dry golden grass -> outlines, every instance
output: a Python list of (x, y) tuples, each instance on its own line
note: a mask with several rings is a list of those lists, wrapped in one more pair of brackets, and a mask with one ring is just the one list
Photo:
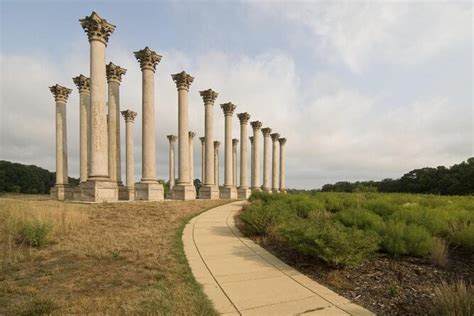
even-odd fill
[[(207, 209), (225, 203), (224, 201), (210, 201), (127, 203), (88, 205), (63, 203), (51, 201), (28, 201), (0, 199), (0, 211), (8, 204), (11, 212), (29, 216), (33, 214), (53, 221), (54, 231), (50, 244), (38, 249), (22, 249), (29, 254), (20, 257), (8, 264), (3, 264), (0, 273), (0, 314), (15, 314), (23, 312), (73, 313), (126, 314), (132, 313), (157, 314), (214, 314), (212, 307), (193, 278), (185, 260), (181, 239), (182, 228), (189, 218)], [(6, 255), (2, 251), (3, 261)]]
[(466, 285), (462, 280), (454, 282), (453, 284), (448, 284), (444, 282), (435, 288), (434, 306), (436, 315), (457, 316), (470, 316), (474, 314), (474, 287), (471, 283)]

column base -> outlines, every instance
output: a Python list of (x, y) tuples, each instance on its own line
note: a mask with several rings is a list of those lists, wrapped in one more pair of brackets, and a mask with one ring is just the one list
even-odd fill
[(81, 197), (80, 200), (86, 202), (113, 202), (118, 201), (118, 187), (116, 182), (91, 180), (89, 180), (80, 184)]
[(236, 199), (237, 197), (237, 189), (234, 187), (224, 187), (220, 188), (220, 198), (225, 199)]
[(252, 187), (251, 190), (253, 192), (260, 192), (263, 190), (259, 187)]
[[(124, 183), (119, 182), (118, 185), (118, 199), (121, 200), (130, 200), (129, 189), (122, 184)], [(133, 192), (134, 194), (134, 189)]]
[(163, 185), (156, 181), (154, 182), (140, 182), (135, 184), (135, 200), (152, 201), (160, 201), (164, 200), (164, 190)]
[(74, 188), (73, 188), (68, 185), (55, 185), (55, 186), (51, 188), (50, 193), (51, 198), (53, 199), (62, 201), (67, 200), (72, 200), (74, 197)]
[(272, 193), (279, 193), (280, 192), (279, 189), (275, 188), (272, 188)]
[(237, 191), (237, 198), (240, 199), (247, 199), (249, 198), (251, 194), (251, 190), (247, 187), (245, 188), (238, 188)]
[(196, 190), (194, 186), (195, 185), (187, 184), (178, 184), (173, 187), (173, 199), (178, 200), (192, 200), (196, 199)]
[(272, 193), (271, 189), (268, 187), (263, 187), (262, 190), (263, 192)]
[(214, 185), (202, 185), (199, 191), (199, 199), (219, 199), (220, 196), (218, 187)]
[(282, 188), (284, 189), (280, 189), (280, 193), (284, 194), (288, 194), (287, 193), (286, 189)]
[(173, 189), (170, 189), (165, 195), (165, 199), (173, 199)]

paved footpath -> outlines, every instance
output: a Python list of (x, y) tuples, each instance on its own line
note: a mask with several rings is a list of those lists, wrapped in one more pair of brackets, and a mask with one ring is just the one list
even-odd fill
[(235, 226), (234, 216), (241, 208), (245, 201), (240, 201), (217, 207), (199, 215), (191, 220), (184, 229), (183, 236), (185, 253), (195, 278), (199, 282), (219, 313), (226, 315), (372, 315), (372, 313), (353, 303), (295, 270), (256, 244), (250, 239), (243, 236)]

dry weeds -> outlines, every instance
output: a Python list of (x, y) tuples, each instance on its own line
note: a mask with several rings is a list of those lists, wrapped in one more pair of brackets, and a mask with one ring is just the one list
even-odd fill
[(181, 230), (187, 219), (209, 208), (225, 203), (224, 201), (210, 201), (125, 203), (90, 205), (72, 204), (49, 201), (25, 201), (0, 199), (0, 209), (10, 203), (10, 212), (29, 215), (34, 208), (42, 216), (52, 219), (56, 228), (52, 242), (43, 248), (27, 250), (31, 255), (24, 256), (12, 263), (1, 267), (0, 280), (0, 315), (46, 309), (48, 313), (73, 313), (126, 314), (130, 313), (159, 314), (214, 314), (212, 307), (193, 278), (185, 260), (181, 242)]

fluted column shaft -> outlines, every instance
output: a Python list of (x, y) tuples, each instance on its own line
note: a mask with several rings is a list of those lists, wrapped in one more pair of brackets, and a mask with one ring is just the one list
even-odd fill
[(195, 133), (190, 131), (188, 134), (189, 148), (189, 183), (193, 185), (194, 177), (194, 159), (193, 142), (195, 135)]
[(81, 75), (72, 79), (78, 88), (79, 92), (79, 106), (80, 128), (79, 138), (80, 138), (79, 146), (80, 152), (80, 182), (86, 182), (87, 180), (89, 165), (89, 158), (90, 152), (89, 148), (90, 132), (90, 125), (89, 121), (90, 117), (90, 79), (81, 74)]
[(278, 192), (278, 186), (279, 182), (278, 175), (278, 155), (279, 155), (278, 151), (279, 139), (279, 134), (277, 133), (273, 133), (275, 134), (271, 134), (272, 142), (272, 191), (274, 192)]
[(213, 155), (214, 165), (214, 184), (217, 186), (219, 186), (219, 148), (220, 142), (215, 141), (213, 145), (214, 145), (214, 151)]
[(233, 177), (232, 175), (233, 181), (233, 186), (236, 187), (237, 187), (237, 150), (238, 142), (239, 142), (237, 139), (233, 139), (232, 142), (232, 163)]
[(142, 148), (142, 182), (152, 182), (156, 181), (156, 151), (155, 128), (155, 117), (154, 94), (154, 69), (146, 67), (142, 69)]
[(114, 182), (121, 182), (120, 176), (121, 172), (120, 167), (120, 126), (119, 115), (120, 111), (119, 98), (119, 82), (111, 79), (108, 83), (108, 167), (110, 180)]
[(285, 175), (286, 170), (285, 165), (286, 155), (286, 151), (285, 147), (286, 143), (286, 138), (281, 138), (279, 139), (280, 145), (280, 181), (279, 186), (280, 192), (286, 192), (286, 186), (285, 181), (286, 173)]
[(138, 113), (128, 110), (121, 112), (123, 116), (125, 121), (126, 137), (126, 143), (125, 141), (126, 149), (126, 185), (128, 189), (134, 189), (134, 181), (135, 183), (134, 174), (134, 154), (133, 156), (134, 148), (134, 134), (133, 132), (134, 120), (137, 114)]
[(189, 184), (189, 148), (188, 125), (188, 91), (184, 88), (179, 88), (178, 91), (178, 184)]
[(177, 138), (176, 136), (172, 135), (168, 135), (169, 145), (169, 187), (171, 191), (175, 185), (175, 145)]
[(67, 134), (66, 111), (66, 102), (57, 100), (56, 103), (56, 185), (63, 185), (68, 184), (68, 167), (67, 144)]
[(249, 137), (250, 143), (251, 153), (250, 157), (251, 161), (251, 165), (250, 169), (251, 171), (251, 181), (250, 186), (251, 188), (255, 187), (254, 178), (254, 172), (255, 174), (254, 165), (254, 137), (252, 136)]
[(200, 137), (201, 145), (201, 180), (202, 184), (204, 184), (205, 172), (205, 137)]
[(250, 118), (250, 114), (246, 113), (240, 113), (237, 115), (239, 119), (240, 123), (240, 184), (239, 188), (244, 189), (248, 188), (248, 179), (247, 181), (248, 173), (248, 151), (247, 147), (248, 143), (248, 137), (247, 130), (248, 122)]
[(259, 132), (262, 125), (263, 124), (259, 121), (253, 121), (255, 122), (251, 122), (251, 124), (253, 131), (253, 176), (252, 183), (253, 181), (252, 189), (257, 191), (261, 190), (260, 185), (260, 151), (259, 153), (260, 147), (260, 137)]
[(207, 186), (211, 186), (218, 183), (215, 182), (215, 165), (214, 160), (215, 154), (213, 138), (213, 114), (214, 102), (218, 95), (219, 94), (211, 89), (200, 91), (200, 94), (203, 99), (205, 108), (205, 143), (204, 150), (205, 148), (204, 159), (204, 174), (203, 185)]
[(270, 162), (271, 157), (270, 148), (270, 137), (271, 129), (269, 128), (265, 128), (261, 130), (264, 138), (264, 143), (263, 164), (263, 190), (265, 191), (269, 191), (270, 189)]

